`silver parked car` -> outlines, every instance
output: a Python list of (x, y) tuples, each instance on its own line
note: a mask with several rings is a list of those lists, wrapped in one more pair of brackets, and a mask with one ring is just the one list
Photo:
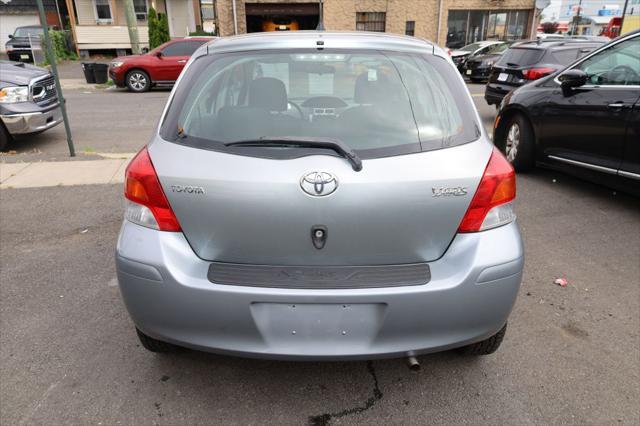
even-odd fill
[(515, 171), (489, 141), (465, 85), (446, 52), (431, 43), (410, 37), (363, 33), (295, 32), (251, 35), (220, 39), (197, 50), (174, 88), (152, 141), (132, 160), (126, 172), (126, 214), (117, 245), (116, 264), (122, 294), (143, 346), (152, 351), (168, 351), (175, 345), (242, 356), (287, 359), (332, 359), (402, 357), (455, 348), (474, 354), (490, 354), (499, 347), (522, 279), (523, 247), (513, 211)]

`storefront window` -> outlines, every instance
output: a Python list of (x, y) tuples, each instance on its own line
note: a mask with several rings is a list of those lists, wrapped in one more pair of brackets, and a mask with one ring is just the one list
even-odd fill
[(469, 11), (455, 11), (451, 10), (448, 15), (448, 19), (447, 40), (446, 44), (448, 47), (455, 48), (461, 47), (467, 44), (466, 29), (467, 28)]
[(458, 48), (468, 44), (489, 39), (494, 40), (516, 40), (526, 38), (528, 33), (528, 25), (529, 11), (497, 11), (475, 10), (450, 10), (448, 16), (447, 40), (446, 45), (451, 48)]

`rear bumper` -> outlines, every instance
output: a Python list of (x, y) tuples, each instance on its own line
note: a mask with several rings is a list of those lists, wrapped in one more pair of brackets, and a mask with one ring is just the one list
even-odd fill
[(13, 135), (34, 133), (43, 131), (53, 127), (62, 122), (62, 113), (59, 105), (45, 111), (2, 114), (0, 118), (6, 127), (8, 132)]
[[(464, 72), (464, 76), (471, 79), (486, 80), (489, 76), (491, 72), (491, 68), (489, 67), (481, 68), (483, 67), (480, 67), (476, 68), (466, 68)], [(470, 73), (468, 72), (471, 71)]]
[(499, 105), (504, 97), (512, 90), (516, 89), (518, 87), (514, 87), (499, 85), (494, 84), (496, 83), (488, 83), (486, 87), (484, 97), (488, 104), (492, 105), (494, 104)]
[(118, 280), (125, 304), (136, 326), (151, 337), (196, 349), (250, 357), (284, 359), (363, 359), (395, 357), (439, 351), (465, 345), (492, 336), (505, 324), (513, 306), (521, 282), (524, 257), (519, 231), (515, 223), (481, 233), (457, 235), (444, 256), (430, 265), (432, 275), (429, 284), (403, 287), (317, 290), (247, 287), (214, 284), (207, 279), (209, 263), (196, 257), (182, 233), (157, 232), (125, 221), (119, 237), (116, 258)]

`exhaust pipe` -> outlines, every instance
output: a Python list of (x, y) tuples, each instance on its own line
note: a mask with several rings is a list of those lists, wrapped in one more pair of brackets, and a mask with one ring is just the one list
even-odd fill
[(415, 356), (411, 355), (407, 357), (407, 361), (409, 369), (412, 371), (419, 371), (421, 370), (421, 366), (419, 362)]

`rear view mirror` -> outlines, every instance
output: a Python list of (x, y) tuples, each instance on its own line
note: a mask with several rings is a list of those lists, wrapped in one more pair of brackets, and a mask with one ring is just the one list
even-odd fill
[(562, 73), (558, 76), (558, 80), (563, 88), (571, 88), (578, 87), (583, 85), (587, 82), (588, 76), (584, 71), (577, 69), (571, 69)]

